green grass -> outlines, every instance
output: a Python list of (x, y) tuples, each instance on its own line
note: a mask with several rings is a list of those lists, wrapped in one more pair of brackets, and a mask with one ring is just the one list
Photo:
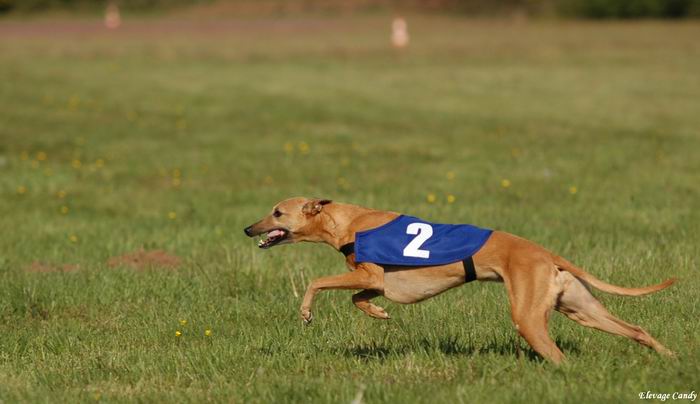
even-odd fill
[[(365, 402), (637, 402), (639, 391), (666, 392), (700, 390), (698, 246), (700, 242), (700, 44), (699, 23), (514, 23), (426, 17), (411, 19), (412, 48), (400, 55), (387, 46), (388, 19), (376, 17), (325, 21), (247, 22), (206, 32), (173, 32), (156, 20), (153, 33), (130, 28), (120, 34), (17, 34), (9, 21), (0, 31), (0, 402), (144, 401), (149, 402), (350, 402), (363, 388)], [(317, 196), (412, 214), (434, 221), (475, 224), (508, 231), (540, 243), (612, 283), (630, 286), (652, 284), (675, 275), (681, 281), (669, 290), (637, 299), (596, 294), (614, 314), (645, 329), (679, 355), (670, 361), (628, 340), (584, 328), (554, 313), (550, 332), (570, 360), (560, 368), (541, 361), (516, 337), (502, 284), (473, 283), (417, 305), (404, 306), (376, 299), (393, 317), (388, 323), (366, 317), (350, 303), (350, 291), (324, 291), (315, 301), (315, 323), (305, 329), (298, 318), (299, 296), (311, 278), (346, 271), (338, 254), (323, 245), (295, 245), (261, 251), (241, 232), (280, 199), (297, 195)], [(107, 259), (140, 248), (166, 250), (184, 259), (178, 270), (109, 268)], [(25, 270), (34, 261), (80, 265), (74, 272), (35, 273)]]

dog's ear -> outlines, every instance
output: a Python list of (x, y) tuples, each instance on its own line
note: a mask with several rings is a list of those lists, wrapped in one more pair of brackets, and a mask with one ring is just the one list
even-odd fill
[(333, 201), (325, 199), (314, 198), (305, 204), (302, 209), (302, 212), (307, 215), (315, 215), (321, 212), (323, 208), (323, 205), (329, 204)]

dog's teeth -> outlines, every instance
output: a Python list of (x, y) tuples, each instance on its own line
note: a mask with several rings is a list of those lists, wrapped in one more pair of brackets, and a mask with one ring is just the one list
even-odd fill
[(266, 242), (262, 239), (258, 241), (258, 246), (261, 246)]

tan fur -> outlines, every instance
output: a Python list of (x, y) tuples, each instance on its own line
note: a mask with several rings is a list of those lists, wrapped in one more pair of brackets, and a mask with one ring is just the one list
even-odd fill
[[(671, 285), (675, 279), (670, 279), (658, 285), (640, 288), (625, 288), (606, 283), (532, 242), (505, 232), (494, 231), (489, 239), (473, 257), (478, 281), (503, 281), (509, 297), (512, 319), (520, 335), (543, 357), (556, 363), (564, 360), (564, 355), (548, 335), (548, 320), (553, 308), (582, 325), (630, 338), (663, 354), (673, 354), (641, 328), (618, 319), (609, 313), (588, 289), (588, 285), (609, 293), (627, 296), (636, 296), (659, 291)], [(311, 309), (313, 298), (319, 291), (327, 289), (361, 289), (351, 300), (360, 310), (375, 318), (388, 319), (389, 315), (384, 309), (371, 303), (370, 299), (381, 295), (392, 301), (406, 304), (420, 302), (464, 283), (464, 269), (461, 262), (433, 267), (384, 267), (370, 263), (355, 263), (353, 253), (345, 259), (350, 273), (318, 278), (309, 284), (300, 309), (302, 319), (307, 325), (312, 319)], [(354, 241), (355, 233), (380, 226), (397, 217), (399, 213), (374, 210), (354, 205), (338, 203), (320, 199), (292, 198), (279, 203), (268, 216), (246, 229), (246, 234), (252, 236), (266, 233), (274, 229), (284, 229), (289, 235), (281, 244), (305, 241), (326, 243), (337, 250), (342, 246)], [(282, 214), (278, 217), (273, 216), (275, 211)]]

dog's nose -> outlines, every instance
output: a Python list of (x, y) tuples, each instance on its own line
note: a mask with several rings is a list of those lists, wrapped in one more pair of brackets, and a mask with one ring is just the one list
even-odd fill
[(245, 227), (244, 231), (247, 236), (252, 237), (252, 226), (250, 226), (246, 228)]

